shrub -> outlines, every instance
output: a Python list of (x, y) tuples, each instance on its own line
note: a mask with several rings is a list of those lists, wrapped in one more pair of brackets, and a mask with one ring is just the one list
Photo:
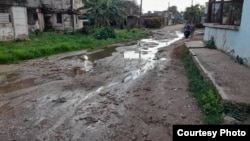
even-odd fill
[(95, 38), (99, 40), (103, 39), (112, 38), (116, 38), (116, 35), (114, 29), (109, 27), (103, 27), (105, 28), (101, 28), (97, 30), (96, 31), (94, 35)]
[(212, 49), (216, 49), (215, 42), (214, 41), (214, 37), (211, 37), (211, 39), (205, 42), (205, 47)]
[(147, 18), (144, 20), (144, 24), (146, 27), (147, 28), (160, 28), (162, 25), (162, 19), (157, 17), (153, 17), (155, 18)]
[(202, 103), (203, 103), (202, 107), (203, 111), (207, 114), (217, 114), (221, 112), (221, 106), (218, 95), (217, 94), (213, 92), (214, 91), (210, 89), (206, 94), (202, 95)]
[(240, 121), (242, 121), (246, 119), (247, 115), (248, 107), (243, 105), (239, 105), (227, 102), (228, 103), (224, 103), (223, 106), (223, 111), (225, 114), (235, 118), (236, 119)]

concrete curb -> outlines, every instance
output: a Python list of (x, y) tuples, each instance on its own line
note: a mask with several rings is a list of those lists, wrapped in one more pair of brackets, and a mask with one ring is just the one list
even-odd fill
[(190, 53), (191, 53), (193, 59), (196, 64), (201, 72), (202, 72), (202, 76), (209, 79), (215, 87), (217, 90), (222, 99), (226, 101), (229, 101), (229, 99), (223, 88), (219, 86), (215, 80), (215, 79), (212, 74), (213, 73), (208, 72), (199, 60), (196, 55), (192, 50), (192, 48), (188, 48)]

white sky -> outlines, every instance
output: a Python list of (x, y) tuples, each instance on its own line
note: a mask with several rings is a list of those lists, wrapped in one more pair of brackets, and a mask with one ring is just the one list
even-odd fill
[[(160, 11), (167, 10), (168, 6), (169, 1), (170, 2), (170, 6), (175, 6), (173, 5), (177, 6), (178, 11), (181, 12), (179, 11), (184, 11), (186, 7), (190, 7), (192, 2), (192, 0), (142, 0), (142, 1), (143, 6), (142, 4), (143, 13), (147, 13), (147, 11)], [(210, 0), (193, 0), (193, 4), (196, 5), (194, 4), (206, 5), (204, 4)], [(137, 3), (140, 4), (141, 0), (137, 0)]]

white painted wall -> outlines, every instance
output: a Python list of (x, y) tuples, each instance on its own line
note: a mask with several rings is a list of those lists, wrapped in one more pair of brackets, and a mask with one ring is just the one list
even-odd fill
[(24, 7), (12, 6), (11, 8), (12, 18), (14, 30), (15, 39), (27, 39), (28, 37), (28, 30), (27, 15), (27, 11), (26, 7)]
[(14, 39), (14, 31), (12, 27), (12, 24), (11, 23), (5, 24), (7, 23), (3, 24), (0, 23), (0, 41), (5, 41)]
[(249, 19), (250, 11), (250, 0), (244, 0), (243, 7), (241, 23), (239, 30), (236, 30), (222, 29), (210, 27), (206, 27), (205, 30), (204, 40), (206, 41), (214, 37), (216, 46), (220, 49), (230, 54), (235, 57), (241, 57), (244, 61), (244, 63), (250, 66), (250, 38), (249, 40), (250, 34), (250, 17)]

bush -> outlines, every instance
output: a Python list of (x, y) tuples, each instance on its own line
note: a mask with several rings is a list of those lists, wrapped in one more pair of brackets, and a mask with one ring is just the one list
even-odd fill
[(216, 46), (214, 41), (214, 37), (211, 37), (211, 39), (205, 42), (205, 47), (212, 49), (216, 49)]
[(155, 18), (147, 18), (144, 20), (144, 24), (146, 27), (147, 28), (160, 28), (162, 25), (162, 19), (157, 17), (153, 17)]
[(240, 121), (242, 121), (246, 119), (247, 117), (247, 115), (248, 107), (243, 105), (239, 105), (227, 102), (228, 103), (224, 103), (223, 106), (223, 111), (225, 114), (230, 116)]
[(105, 27), (103, 28), (97, 29), (94, 35), (95, 38), (99, 40), (103, 39), (112, 38), (116, 38), (116, 35), (114, 29), (109, 27)]
[(202, 103), (203, 103), (202, 107), (203, 111), (207, 114), (219, 114), (221, 111), (221, 106), (218, 95), (217, 94), (213, 92), (214, 91), (210, 89), (206, 94), (202, 95)]

